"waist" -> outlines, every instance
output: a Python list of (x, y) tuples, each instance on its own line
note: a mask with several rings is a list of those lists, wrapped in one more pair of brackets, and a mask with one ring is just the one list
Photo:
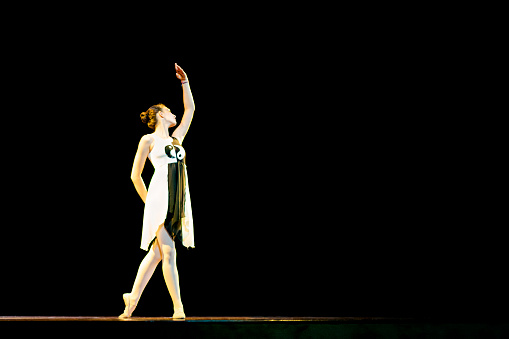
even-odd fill
[(167, 168), (168, 164), (176, 163), (178, 162), (177, 159), (168, 159), (162, 162), (157, 162), (157, 164), (153, 164), (154, 166), (154, 170), (158, 170), (163, 168)]
[(185, 163), (186, 162), (174, 160), (172, 159), (168, 159), (168, 161), (164, 163), (159, 163), (161, 164), (154, 165), (154, 171), (165, 171), (168, 169), (168, 165), (171, 164), (182, 164), (185, 168), (187, 167)]

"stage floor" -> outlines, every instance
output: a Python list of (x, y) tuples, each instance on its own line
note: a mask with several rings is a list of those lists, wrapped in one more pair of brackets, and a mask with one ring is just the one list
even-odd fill
[(185, 338), (244, 338), (268, 339), (301, 338), (407, 338), (457, 339), (462, 338), (509, 338), (509, 324), (507, 320), (497, 321), (470, 321), (375, 317), (266, 317), (262, 316), (228, 317), (189, 317), (184, 320), (174, 320), (169, 317), (134, 317), (126, 319), (104, 316), (0, 316), (0, 331), (19, 334), (25, 337), (46, 335), (50, 335), (54, 338), (68, 338), (75, 335), (95, 337), (97, 333), (131, 337), (151, 335), (162, 335), (166, 337)]
[(359, 317), (263, 317), (261, 316), (253, 317), (188, 317), (185, 319), (173, 319), (170, 317), (133, 317), (125, 319), (120, 319), (117, 317), (95, 316), (79, 316), (75, 317), (67, 316), (0, 316), (0, 321), (142, 321), (147, 321), (151, 322), (156, 321), (178, 321), (201, 322), (335, 322), (348, 323), (371, 322), (399, 322), (413, 320), (408, 318)]

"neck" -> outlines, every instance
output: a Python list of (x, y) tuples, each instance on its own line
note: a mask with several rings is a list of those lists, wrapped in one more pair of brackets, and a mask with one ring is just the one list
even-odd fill
[(170, 138), (168, 137), (170, 136), (169, 134), (168, 127), (161, 123), (158, 123), (156, 126), (155, 131), (154, 133), (158, 135), (160, 137), (164, 139)]

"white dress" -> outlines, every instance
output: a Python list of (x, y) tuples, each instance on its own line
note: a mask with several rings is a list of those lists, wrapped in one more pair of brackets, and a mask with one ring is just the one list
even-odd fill
[(141, 244), (141, 248), (146, 251), (149, 249), (150, 245), (156, 237), (156, 233), (160, 225), (164, 225), (173, 239), (179, 238), (185, 247), (194, 247), (194, 231), (191, 204), (185, 159), (185, 151), (176, 138), (163, 139), (152, 132), (153, 141), (153, 147), (148, 156), (154, 167), (154, 173), (150, 182), (145, 204)]

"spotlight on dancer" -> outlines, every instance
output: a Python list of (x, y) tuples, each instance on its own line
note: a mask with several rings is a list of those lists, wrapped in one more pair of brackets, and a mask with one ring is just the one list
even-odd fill
[[(180, 294), (179, 278), (176, 263), (176, 254), (175, 239), (179, 239), (185, 247), (194, 247), (194, 240), (193, 223), (187, 171), (185, 156), (185, 151), (182, 145), (192, 120), (195, 108), (188, 78), (183, 69), (175, 63), (176, 77), (181, 81), (183, 94), (184, 112), (181, 122), (177, 125), (176, 115), (172, 113), (169, 108), (162, 104), (153, 105), (146, 111), (140, 114), (142, 122), (147, 124), (155, 132), (143, 136), (139, 143), (131, 174), (131, 178), (138, 193), (145, 204), (142, 231), (141, 248), (148, 252), (141, 263), (131, 291), (123, 295), (125, 310), (118, 318), (129, 318), (135, 309), (143, 291), (151, 277), (158, 263), (162, 261), (163, 276), (173, 302), (174, 313), (173, 319), (184, 319), (185, 315)], [(141, 175), (148, 157), (154, 167), (154, 173), (147, 190)], [(170, 135), (169, 129), (177, 126)]]

